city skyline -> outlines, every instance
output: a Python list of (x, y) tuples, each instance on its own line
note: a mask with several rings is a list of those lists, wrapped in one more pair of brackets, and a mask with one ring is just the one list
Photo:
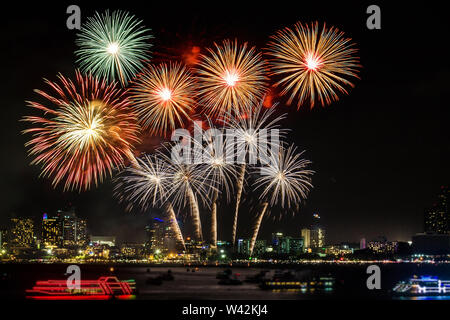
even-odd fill
[[(375, 239), (381, 237), (385, 237), (392, 241), (410, 241), (415, 234), (425, 232), (433, 232), (440, 233), (448, 227), (449, 223), (447, 198), (448, 196), (448, 187), (441, 185), (439, 193), (435, 195), (434, 200), (430, 205), (423, 209), (422, 223), (422, 227), (414, 233), (404, 238), (396, 238), (385, 234), (381, 232), (372, 234), (362, 234), (360, 238), (340, 238), (337, 240), (332, 239), (332, 243), (350, 242), (354, 243), (358, 242), (362, 239)], [(94, 224), (90, 229), (90, 235), (98, 235), (113, 236), (126, 242), (128, 241), (137, 242), (145, 240), (145, 227), (154, 219), (167, 219), (160, 210), (154, 210), (154, 213), (139, 217), (142, 218), (132, 224), (131, 228), (122, 227), (122, 233), (115, 234), (110, 231), (100, 228)], [(23, 215), (17, 214), (7, 215), (3, 217), (3, 222), (0, 227), (6, 224), (5, 218), (9, 219), (14, 218), (31, 218), (36, 221), (44, 216), (53, 217), (65, 212), (72, 212), (78, 215), (80, 214), (75, 207), (70, 204), (63, 209), (56, 209), (54, 213), (48, 212), (39, 213), (35, 215)], [(311, 227), (313, 225), (319, 223), (324, 226), (328, 233), (333, 234), (333, 230), (326, 227), (327, 223), (323, 220), (317, 212), (303, 220), (302, 224), (297, 226), (293, 229), (289, 229), (288, 234), (302, 236), (302, 229)], [(266, 229), (265, 236), (259, 237), (262, 239), (269, 239), (268, 235), (278, 232), (282, 232), (281, 227), (272, 224)], [(241, 239), (249, 238), (250, 234), (237, 235)], [(219, 237), (220, 240), (231, 240), (225, 237)], [(179, 216), (178, 220), (183, 224), (183, 218)], [(125, 236), (132, 233), (132, 237)], [(432, 228), (435, 223), (439, 225)], [(134, 215), (128, 217), (134, 219)], [(186, 221), (188, 226), (190, 221)], [(84, 216), (87, 221), (88, 217)]]
[[(421, 68), (412, 76), (407, 66), (416, 62), (412, 55), (402, 55), (401, 63), (389, 53), (396, 51), (414, 51), (427, 57), (426, 47), (413, 47), (414, 38), (424, 36), (440, 46), (438, 35), (429, 32), (412, 23), (410, 32), (402, 32), (408, 15), (398, 8), (387, 6), (383, 18), (387, 27), (376, 31), (365, 28), (365, 6), (331, 5), (320, 9), (320, 16), (316, 4), (309, 3), (303, 6), (301, 15), (304, 20), (319, 20), (323, 15), (344, 30), (359, 44), (362, 65), (362, 81), (358, 82), (352, 93), (329, 107), (295, 112), (293, 106), (286, 107), (286, 100), (280, 99), (280, 110), (288, 112), (289, 116), (284, 125), (294, 129), (290, 135), (306, 152), (317, 172), (309, 199), (294, 218), (286, 217), (281, 221), (275, 220), (274, 227), (290, 231), (316, 211), (323, 217), (331, 239), (336, 242), (347, 237), (357, 240), (363, 236), (370, 238), (384, 233), (388, 238), (407, 240), (411, 235), (421, 231), (423, 223), (423, 210), (433, 202), (440, 185), (449, 183), (447, 138), (445, 132), (448, 109), (441, 98), (445, 91), (446, 68)], [(57, 72), (71, 73), (75, 59), (73, 55), (75, 34), (65, 28), (65, 5), (56, 5), (46, 10), (38, 6), (19, 17), (6, 17), (7, 25), (24, 25), (16, 33), (5, 33), (5, 41), (11, 44), (11, 51), (5, 52), (8, 63), (6, 72), (15, 76), (6, 85), (7, 120), (2, 128), (3, 146), (9, 156), (1, 159), (3, 177), (0, 188), (5, 196), (0, 206), (2, 220), (11, 213), (37, 215), (46, 211), (51, 212), (70, 203), (78, 207), (83, 216), (91, 218), (99, 228), (96, 233), (121, 233), (119, 225), (128, 224), (132, 236), (146, 218), (144, 213), (127, 214), (111, 196), (113, 185), (110, 180), (85, 194), (65, 193), (60, 189), (53, 190), (49, 181), (37, 178), (40, 170), (31, 166), (23, 146), (26, 140), (19, 132), (26, 127), (18, 120), (28, 111), (23, 100), (32, 98), (32, 89), (40, 86), (42, 76), (52, 79)], [(243, 37), (261, 49), (269, 36), (280, 26), (294, 24), (300, 14), (283, 10), (256, 8), (258, 14), (248, 15), (254, 8), (234, 14), (234, 24), (220, 23), (206, 14), (209, 9), (191, 8), (188, 14), (175, 13), (169, 20), (154, 13), (143, 13), (143, 18), (153, 25), (161, 48), (166, 48), (155, 59), (163, 60), (163, 55), (181, 59), (190, 53), (191, 46), (198, 46), (201, 50), (226, 37)], [(160, 141), (146, 136), (144, 145), (150, 149)], [(226, 234), (231, 228), (231, 221), (225, 221), (218, 234)], [(99, 8), (85, 6), (82, 10), (87, 17)], [(271, 231), (263, 224), (261, 231), (266, 238)], [(244, 225), (251, 220), (248, 214), (242, 216)], [(28, 58), (29, 50), (40, 63)], [(137, 3), (133, 13), (142, 11)], [(390, 46), (391, 50), (382, 50), (384, 45)], [(220, 15), (228, 15), (226, 10)]]
[[(68, 247), (87, 243), (90, 236), (104, 236), (117, 238), (117, 234), (97, 234), (92, 231), (96, 227), (88, 229), (88, 219), (83, 219), (78, 216), (75, 207), (69, 206), (63, 210), (59, 209), (54, 214), (44, 213), (40, 217), (10, 216), (7, 225), (0, 225), (0, 230), (6, 230), (10, 234), (6, 237), (2, 232), (3, 243), (7, 239), (29, 244), (37, 240), (47, 247)], [(423, 227), (421, 231), (412, 235), (407, 241), (422, 234), (437, 234), (450, 235), (450, 216), (448, 208), (448, 200), (449, 192), (448, 187), (442, 186), (431, 208), (424, 210), (423, 219)], [(304, 247), (325, 247), (326, 234), (331, 230), (324, 228), (319, 213), (314, 213), (311, 218), (311, 223), (300, 226), (298, 232), (286, 234), (283, 230), (273, 229), (271, 234), (272, 238), (278, 234), (302, 239)], [(163, 215), (149, 217), (140, 230), (141, 238), (122, 238), (119, 242), (148, 242), (150, 233), (154, 239), (149, 242), (160, 242), (166, 236), (158, 230), (171, 219)], [(366, 242), (380, 242), (379, 238), (385, 240), (380, 241), (385, 243), (388, 239), (385, 235), (380, 234), (375, 237), (364, 236), (356, 241), (352, 239), (346, 239), (339, 243), (359, 243), (366, 248)], [(181, 229), (184, 241), (193, 235), (186, 232), (183, 221), (180, 219), (177, 224)], [(15, 230), (19, 224), (25, 229), (32, 230), (23, 234), (17, 234)], [(242, 236), (237, 238), (241, 242), (250, 239)], [(402, 239), (389, 238), (390, 241), (406, 241)], [(219, 238), (219, 241), (230, 241), (230, 238)], [(334, 245), (339, 242), (332, 242), (328, 240), (327, 245)], [(269, 238), (260, 237), (259, 240), (265, 241)], [(178, 247), (185, 244), (178, 241)], [(172, 229), (170, 223), (167, 228)], [(208, 244), (209, 240), (204, 242)]]

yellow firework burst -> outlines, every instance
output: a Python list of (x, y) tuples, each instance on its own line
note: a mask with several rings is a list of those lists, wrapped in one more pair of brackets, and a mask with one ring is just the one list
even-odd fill
[(130, 90), (131, 99), (138, 115), (140, 121), (145, 129), (148, 129), (150, 133), (163, 135), (169, 130), (174, 130), (177, 124), (183, 125), (186, 121), (190, 119), (190, 114), (194, 106), (195, 88), (195, 82), (189, 71), (185, 67), (180, 64), (161, 64), (157, 66), (149, 65), (133, 84)]
[(272, 40), (268, 46), (267, 54), (271, 56), (271, 74), (283, 76), (275, 85), (282, 85), (281, 95), (289, 93), (288, 105), (297, 97), (297, 107), (309, 102), (310, 108), (314, 107), (316, 100), (323, 106), (339, 99), (337, 92), (348, 94), (347, 88), (355, 86), (348, 79), (353, 77), (357, 78), (360, 66), (359, 59), (355, 54), (357, 50), (349, 38), (344, 38), (344, 33), (333, 27), (328, 28), (324, 25), (319, 33), (319, 26), (317, 22), (310, 25), (295, 24), (293, 29), (288, 28), (278, 31), (276, 35), (272, 36)]
[(53, 177), (53, 185), (55, 186), (64, 181), (64, 190), (72, 189), (87, 190), (94, 184), (98, 185), (105, 177), (110, 176), (115, 168), (123, 167), (126, 161), (134, 159), (132, 152), (135, 144), (139, 142), (138, 134), (140, 130), (136, 118), (129, 105), (129, 100), (124, 97), (124, 91), (118, 88), (116, 83), (109, 84), (90, 75), (83, 76), (80, 72), (76, 72), (75, 82), (59, 74), (57, 82), (45, 81), (51, 88), (53, 93), (49, 93), (39, 90), (34, 90), (46, 101), (42, 102), (29, 102), (30, 107), (41, 114), (28, 116), (22, 119), (33, 126), (23, 132), (32, 135), (31, 139), (26, 145), (29, 149), (30, 156), (35, 157), (31, 164), (42, 165), (42, 176)]
[(200, 107), (204, 113), (213, 118), (226, 113), (234, 112), (240, 114), (246, 107), (252, 101), (261, 99), (266, 91), (266, 82), (265, 65), (260, 53), (256, 52), (255, 47), (248, 48), (247, 42), (240, 46), (236, 41), (232, 42), (226, 39), (222, 45), (215, 44), (215, 50), (208, 48), (208, 55), (202, 55), (197, 71), (199, 88), (199, 103)]

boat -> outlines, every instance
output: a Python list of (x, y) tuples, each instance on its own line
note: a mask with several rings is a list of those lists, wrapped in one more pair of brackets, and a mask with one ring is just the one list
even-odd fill
[(113, 299), (126, 300), (135, 298), (136, 288), (135, 281), (133, 280), (120, 281), (116, 276), (105, 276), (100, 278), (97, 280), (80, 280), (80, 287), (73, 289), (68, 287), (67, 280), (55, 280), (37, 281), (34, 287), (25, 291), (27, 299), (40, 300), (108, 300)]
[(393, 293), (397, 295), (418, 296), (441, 295), (450, 295), (450, 280), (441, 280), (437, 277), (431, 276), (422, 276), (420, 277), (414, 277), (406, 281), (401, 281), (396, 284), (393, 289)]
[(260, 283), (259, 288), (266, 290), (298, 290), (304, 292), (328, 292), (333, 291), (335, 284), (335, 279), (330, 276), (324, 276), (304, 277), (302, 278), (297, 276), (291, 272), (287, 272), (283, 273), (275, 273), (274, 277), (270, 280), (265, 280)]

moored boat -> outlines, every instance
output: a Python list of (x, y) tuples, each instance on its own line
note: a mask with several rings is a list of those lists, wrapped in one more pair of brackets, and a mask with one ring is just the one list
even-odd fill
[(421, 276), (412, 278), (406, 281), (401, 281), (396, 284), (393, 289), (393, 293), (397, 295), (416, 296), (443, 295), (450, 295), (450, 280), (441, 280), (436, 277), (428, 276)]
[(55, 280), (37, 281), (34, 287), (25, 291), (27, 299), (40, 300), (88, 300), (131, 299), (135, 297), (136, 287), (135, 280), (119, 281), (117, 277), (111, 276), (104, 277), (101, 277), (97, 280), (80, 280), (79, 288), (70, 288), (67, 283), (67, 280)]

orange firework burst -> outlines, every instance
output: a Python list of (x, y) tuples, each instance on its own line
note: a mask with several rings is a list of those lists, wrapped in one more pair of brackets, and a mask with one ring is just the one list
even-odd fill
[(53, 186), (57, 185), (64, 180), (64, 190), (70, 189), (87, 190), (93, 184), (98, 185), (107, 175), (111, 175), (114, 168), (121, 167), (127, 158), (133, 159), (132, 151), (133, 145), (139, 141), (137, 136), (139, 129), (136, 118), (129, 106), (129, 101), (123, 96), (124, 92), (113, 83), (109, 85), (89, 75), (83, 77), (77, 70), (75, 83), (63, 76), (58, 74), (59, 82), (44, 81), (55, 91), (54, 95), (38, 90), (34, 91), (47, 100), (46, 104), (35, 102), (28, 102), (29, 106), (42, 112), (42, 116), (27, 116), (22, 119), (32, 124), (32, 128), (23, 131), (32, 134), (32, 138), (26, 145), (29, 149), (29, 154), (34, 157), (32, 164), (42, 165), (42, 176), (53, 177)]
[(249, 105), (251, 101), (260, 100), (263, 96), (266, 90), (266, 85), (265, 64), (259, 52), (258, 54), (253, 46), (249, 50), (246, 43), (239, 47), (237, 41), (233, 42), (225, 40), (222, 46), (215, 44), (215, 50), (208, 48), (209, 56), (202, 55), (200, 64), (197, 70), (199, 85), (199, 105), (208, 116), (213, 117), (232, 112), (239, 114)]
[(347, 78), (356, 77), (357, 79), (360, 66), (358, 57), (354, 55), (357, 51), (350, 39), (344, 37), (344, 33), (333, 27), (328, 28), (324, 25), (320, 34), (317, 21), (310, 26), (299, 23), (295, 24), (294, 29), (286, 28), (277, 33), (269, 44), (268, 53), (271, 57), (272, 74), (283, 76), (275, 85), (284, 85), (281, 94), (291, 93), (287, 104), (291, 104), (295, 97), (298, 97), (298, 108), (309, 99), (310, 107), (314, 107), (317, 98), (323, 107), (338, 99), (337, 91), (348, 94), (346, 87), (354, 86)]
[(137, 111), (138, 117), (144, 128), (149, 129), (150, 134), (163, 134), (169, 130), (173, 130), (177, 124), (183, 125), (185, 121), (190, 119), (190, 113), (194, 107), (195, 85), (193, 78), (188, 70), (180, 64), (162, 64), (158, 66), (149, 65), (138, 78), (130, 89), (133, 104)]

